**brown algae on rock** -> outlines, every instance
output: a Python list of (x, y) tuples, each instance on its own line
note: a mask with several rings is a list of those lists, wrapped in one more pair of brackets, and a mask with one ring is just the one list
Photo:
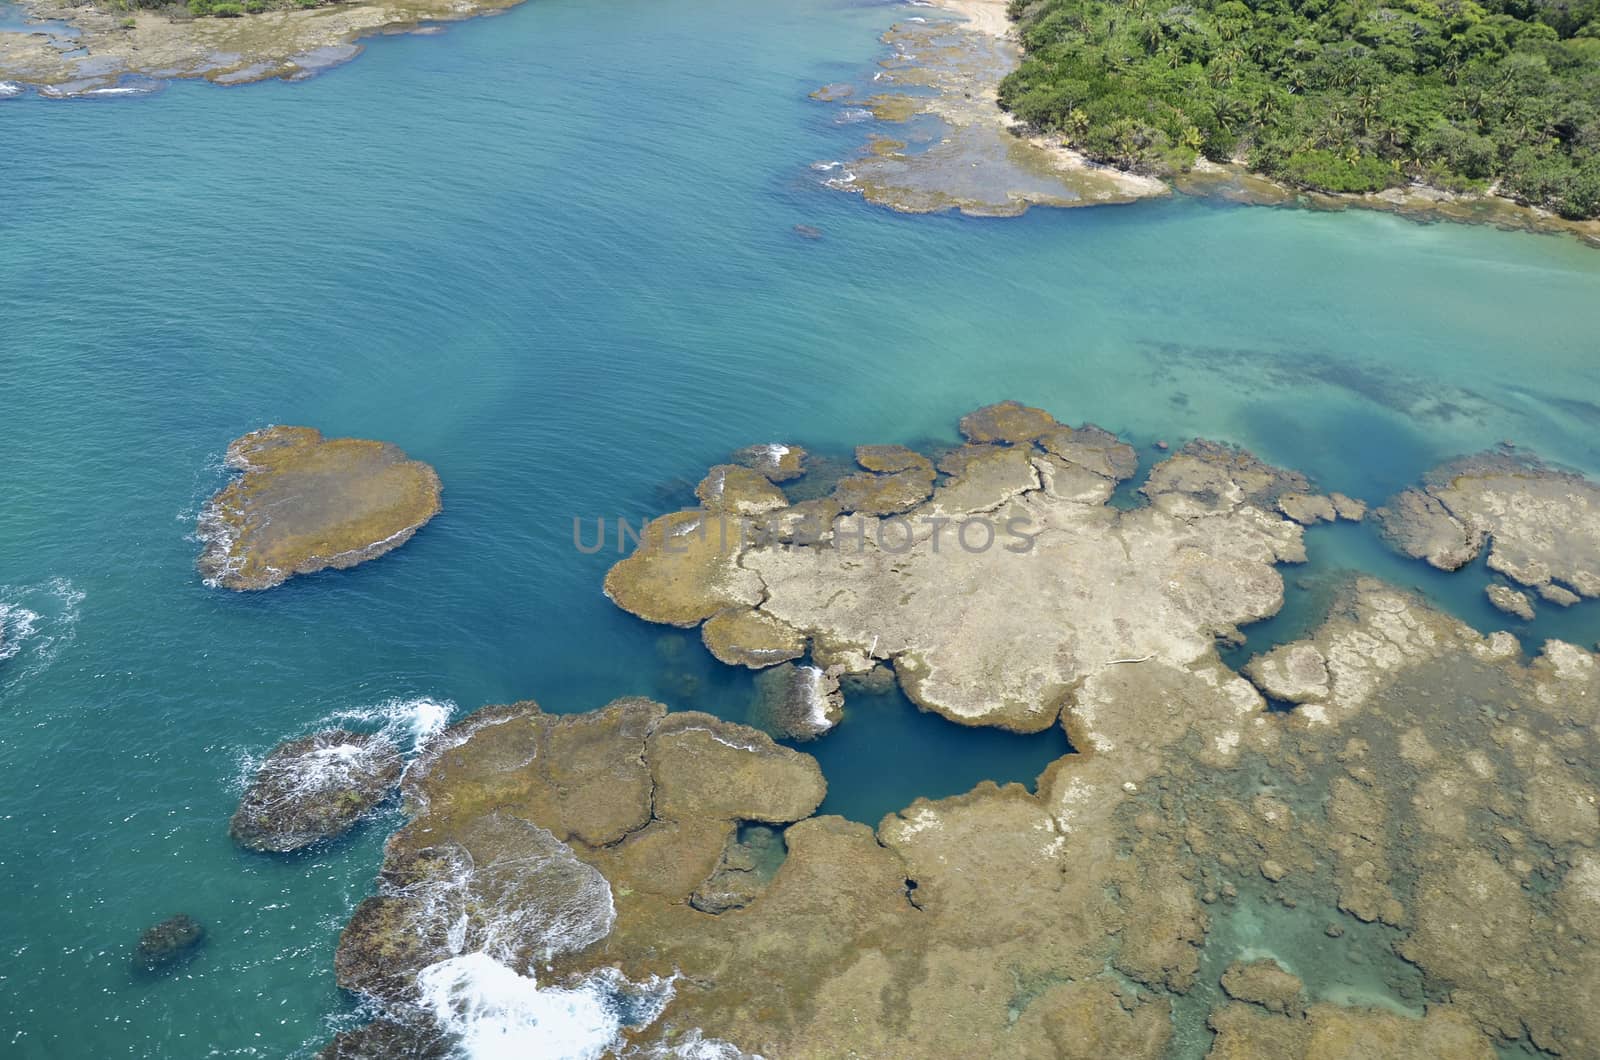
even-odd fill
[(440, 510), (440, 482), (434, 470), (387, 443), (354, 439), (326, 439), (313, 428), (275, 426), (249, 433), (229, 445), (225, 464), (242, 474), (208, 501), (199, 517), (198, 532), (205, 545), (197, 565), (207, 583), (236, 590), (268, 589), (295, 575), (357, 565), (400, 546)]
[[(632, 699), (590, 715), (551, 717), (526, 704), (486, 711), (456, 726), (405, 782), (414, 820), (389, 843), (380, 895), (362, 906), (339, 944), (340, 983), (384, 1001), (393, 1020), (434, 1020), (410, 1004), (418, 974), (465, 946), (500, 943), (507, 960), (537, 950), (541, 982), (577, 984), (607, 968), (631, 982), (674, 975), (672, 997), (645, 1023), (620, 1029), (615, 1049), (648, 1051), (703, 1037), (767, 1057), (924, 1056), (1163, 1057), (1178, 1045), (1213, 1056), (1474, 1057), (1522, 1040), (1563, 1055), (1591, 1055), (1600, 1041), (1600, 1012), (1570, 1002), (1600, 977), (1600, 809), (1600, 663), (1586, 651), (1554, 641), (1529, 664), (1506, 634), (1484, 637), (1407, 594), (1362, 578), (1307, 640), (1277, 650), (1322, 658), (1326, 680), (1297, 711), (1272, 714), (1247, 682), (1210, 658), (1191, 663), (1161, 659), (1104, 668), (1085, 680), (1067, 709), (1086, 753), (1062, 757), (1041, 776), (1037, 793), (984, 783), (965, 795), (917, 802), (871, 827), (813, 814), (824, 789), (814, 762), (746, 728)], [(1276, 936), (1236, 932), (1229, 923), (1268, 907), (1303, 914), (1321, 957), (1262, 951)], [(571, 899), (574, 944), (549, 945), (546, 913), (553, 894)], [(433, 929), (440, 905), (466, 927), (456, 935)], [(1341, 979), (1367, 967), (1373, 986)]]

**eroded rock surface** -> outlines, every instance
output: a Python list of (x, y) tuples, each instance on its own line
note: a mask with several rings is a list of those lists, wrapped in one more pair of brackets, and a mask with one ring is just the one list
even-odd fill
[(342, 834), (380, 803), (400, 780), (403, 764), (398, 749), (384, 736), (335, 729), (282, 743), (266, 758), (252, 780), (230, 822), (230, 834), (242, 847), (271, 852), (292, 852)]
[[(917, 802), (871, 827), (813, 814), (824, 790), (814, 762), (743, 727), (628, 700), (593, 714), (553, 718), (528, 705), (486, 711), (454, 728), (406, 781), (416, 818), (389, 843), (382, 893), (359, 910), (340, 946), (340, 981), (388, 1001), (397, 1020), (417, 970), (454, 951), (423, 912), (431, 881), (467, 879), (466, 936), (524, 941), (501, 949), (509, 961), (536, 954), (541, 981), (577, 982), (607, 967), (634, 983), (675, 975), (672, 997), (651, 1021), (624, 1030), (619, 1051), (714, 1039), (750, 1054), (789, 1057), (886, 1056), (1161, 1057), (1211, 1024), (1213, 1057), (1489, 1057), (1495, 1045), (1527, 1039), (1560, 1056), (1600, 1050), (1600, 1011), (1572, 1003), (1600, 980), (1600, 664), (1590, 652), (1554, 641), (1529, 663), (1508, 633), (1485, 637), (1407, 594), (1366, 578), (1351, 584), (1310, 638), (1275, 649), (1249, 670), (1301, 707), (1270, 713), (1259, 691), (1210, 654), (1191, 661), (1162, 656), (1095, 669), (1073, 693), (1063, 719), (1080, 751), (1049, 766), (1035, 791), (984, 784), (962, 796)], [(575, 862), (603, 876), (615, 907), (574, 900), (575, 947), (523, 939), (530, 925), (548, 925), (549, 895), (600, 890)], [(1274, 909), (1304, 916), (1320, 948), (1273, 965), (1256, 948), (1280, 938), (1248, 926)], [(752, 876), (753, 851), (739, 849), (753, 819), (782, 834), (787, 853), (770, 877)], [(522, 866), (506, 889), (475, 882), (497, 858)], [(1339, 967), (1363, 969), (1361, 993), (1341, 981)], [(567, 851), (541, 864), (520, 859), (532, 849)]]
[(434, 470), (387, 443), (354, 439), (325, 439), (317, 430), (301, 427), (270, 427), (242, 436), (229, 446), (225, 463), (242, 474), (208, 501), (199, 518), (198, 532), (205, 544), (197, 565), (206, 582), (239, 591), (274, 587), (294, 575), (354, 566), (399, 547), (440, 510), (440, 482)]
[[(795, 657), (807, 641), (818, 664), (841, 674), (864, 673), (887, 661), (912, 701), (958, 722), (1036, 732), (1054, 723), (1073, 691), (1105, 669), (1154, 658), (1180, 667), (1213, 657), (1215, 640), (1237, 636), (1237, 626), (1273, 614), (1281, 605), (1283, 586), (1276, 564), (1305, 560), (1300, 526), (1276, 511), (1281, 496), (1306, 493), (1306, 480), (1227, 446), (1194, 442), (1156, 467), (1144, 488), (1150, 506), (1126, 512), (1107, 505), (1117, 482), (1138, 467), (1133, 449), (1099, 428), (1065, 428), (1043, 410), (1008, 402), (975, 411), (960, 422), (970, 443), (943, 456), (938, 481), (928, 460), (896, 447), (866, 447), (857, 458), (869, 470), (841, 481), (831, 494), (841, 513), (805, 543), (794, 535), (755, 534), (711, 508), (662, 517), (637, 551), (608, 573), (607, 590), (620, 606), (649, 620), (688, 626), (707, 619), (705, 642), (723, 660), (762, 666)], [(782, 527), (790, 511), (762, 512), (762, 519)]]
[(1456, 570), (1478, 557), (1488, 542), (1488, 567), (1529, 588), (1588, 597), (1600, 597), (1600, 488), (1582, 476), (1549, 468), (1533, 457), (1488, 453), (1444, 465), (1426, 476), (1424, 487), (1401, 492), (1380, 513), (1386, 537), (1397, 550), (1446, 570)]

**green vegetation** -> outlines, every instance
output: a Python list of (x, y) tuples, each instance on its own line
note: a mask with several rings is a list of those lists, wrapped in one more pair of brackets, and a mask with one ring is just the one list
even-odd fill
[(1185, 171), (1201, 155), (1218, 162), (1242, 157), (1251, 168), (1298, 186), (1336, 192), (1365, 192), (1417, 180), (1452, 190), (1494, 190), (1574, 219), (1600, 216), (1600, 0), (1109, 0), (1011, 0), (1028, 55), (1001, 86), (1001, 104), (1029, 123), (1062, 133), (1074, 147), (1097, 160), (1148, 173)]

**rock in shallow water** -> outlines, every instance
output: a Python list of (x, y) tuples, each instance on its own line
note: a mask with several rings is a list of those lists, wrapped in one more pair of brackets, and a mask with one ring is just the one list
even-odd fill
[(751, 725), (777, 738), (802, 741), (813, 739), (828, 731), (843, 717), (843, 699), (838, 678), (816, 666), (799, 666), (789, 663), (767, 670), (756, 677), (754, 698), (751, 703), (748, 718)]
[(135, 958), (137, 964), (149, 970), (156, 970), (190, 954), (200, 945), (204, 937), (204, 928), (198, 921), (186, 914), (177, 914), (151, 927), (142, 933), (136, 947)]
[(242, 436), (229, 446), (225, 463), (241, 475), (207, 502), (199, 518), (198, 532), (205, 544), (197, 565), (207, 583), (236, 590), (269, 589), (293, 576), (330, 568), (349, 568), (400, 546), (440, 510), (440, 482), (434, 470), (387, 443), (354, 439), (325, 439), (317, 430), (301, 427), (271, 427)]
[(1486, 594), (1491, 604), (1503, 613), (1529, 621), (1534, 621), (1535, 612), (1531, 602), (1526, 594), (1502, 585), (1495, 584), (1486, 588)]
[(241, 846), (266, 852), (291, 852), (340, 835), (385, 798), (401, 777), (403, 762), (397, 749), (385, 736), (330, 730), (281, 744), (268, 756), (252, 781), (230, 823), (230, 833)]

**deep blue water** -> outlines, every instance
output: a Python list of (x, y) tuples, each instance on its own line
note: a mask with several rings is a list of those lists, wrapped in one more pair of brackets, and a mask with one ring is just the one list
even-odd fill
[[(749, 679), (712, 663), (694, 636), (633, 621), (600, 595), (608, 556), (573, 551), (572, 517), (642, 517), (683, 502), (704, 468), (749, 441), (785, 440), (837, 451), (855, 443), (947, 441), (967, 408), (1011, 396), (1151, 442), (1223, 437), (1375, 502), (1440, 460), (1508, 438), (1576, 468), (1600, 471), (1600, 254), (1560, 239), (1403, 222), (1383, 215), (1237, 208), (1187, 200), (989, 220), (899, 216), (819, 186), (809, 163), (850, 156), (864, 135), (806, 93), (868, 72), (899, 6), (799, 0), (784, 4), (536, 0), (502, 17), (457, 25), (440, 37), (379, 39), (357, 61), (303, 85), (177, 86), (143, 100), (0, 103), (0, 605), (39, 616), (0, 671), (0, 1050), (17, 1057), (285, 1055), (315, 1049), (352, 1009), (332, 983), (337, 928), (369, 888), (392, 813), (315, 857), (273, 860), (235, 850), (225, 830), (250, 758), (343, 712), (427, 697), (465, 710), (523, 697), (566, 712), (637, 692), (741, 718)], [(439, 469), (447, 510), (402, 550), (357, 570), (299, 579), (263, 595), (208, 590), (194, 573), (196, 507), (225, 479), (217, 464), (229, 439), (270, 422), (390, 440)], [(1028, 781), (1066, 746), (1058, 734), (1025, 739), (956, 728), (893, 699), (855, 702), (843, 726), (812, 746), (831, 781), (827, 808), (870, 822), (916, 795), (949, 795), (985, 778)], [(1354, 567), (1421, 584), (1482, 629), (1501, 624), (1469, 575), (1450, 580), (1388, 556), (1360, 527), (1313, 532), (1314, 569)], [(136, 978), (127, 957), (139, 929), (181, 908), (209, 924), (209, 944), (177, 978)], [(1594, 642), (1600, 623), (1591, 604), (1536, 628)]]

